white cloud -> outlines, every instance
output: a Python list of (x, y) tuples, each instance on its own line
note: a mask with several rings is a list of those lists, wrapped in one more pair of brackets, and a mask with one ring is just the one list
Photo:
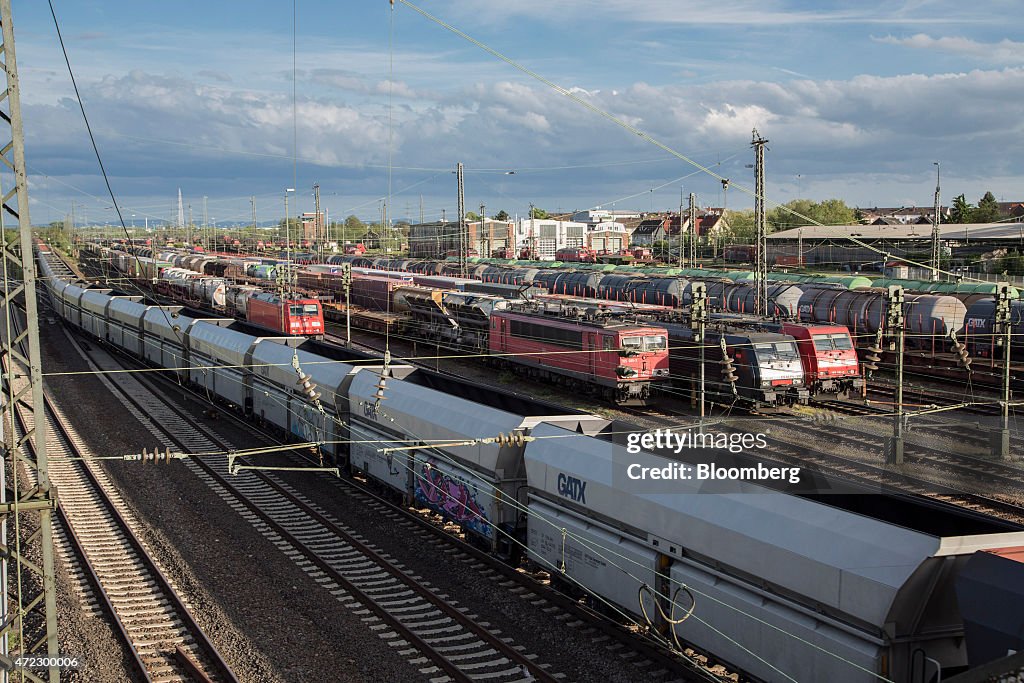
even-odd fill
[(983, 43), (963, 37), (941, 37), (935, 38), (923, 33), (901, 38), (893, 36), (875, 37), (871, 38), (876, 42), (918, 49), (931, 50), (970, 57), (991, 63), (1011, 65), (1024, 64), (1024, 42), (1018, 42), (1005, 39), (995, 43)]
[[(776, 82), (736, 81), (684, 86), (657, 86), (641, 82), (622, 89), (573, 92), (681, 152), (705, 150), (705, 161), (740, 153), (732, 168), (722, 172), (742, 182), (752, 127), (770, 139), (769, 180), (802, 174), (804, 189), (853, 188), (865, 193), (860, 177), (913, 177), (939, 158), (953, 178), (1024, 177), (1024, 99), (1024, 67), (936, 75), (862, 76), (845, 80)], [(654, 168), (615, 165), (623, 160), (644, 158), (656, 151), (646, 142), (544, 86), (504, 81), (453, 86), (394, 104), (391, 136), (382, 84), (339, 71), (313, 76), (368, 91), (352, 102), (324, 87), (318, 97), (299, 97), (299, 155), (303, 164), (317, 164), (318, 178), (347, 172), (345, 183), (378, 183), (381, 173), (351, 170), (386, 163), (390, 136), (395, 167), (446, 168), (461, 160), (470, 168), (536, 168), (605, 163), (609, 168), (563, 172), (541, 176), (521, 172), (499, 189), (503, 203), (511, 193), (549, 205), (564, 201), (587, 205), (661, 183), (691, 170), (680, 161)], [(189, 174), (191, 168), (239, 182), (263, 156), (290, 156), (292, 141), (291, 93), (256, 92), (231, 84), (208, 84), (136, 70), (125, 76), (83, 84), (87, 106), (111, 172), (144, 178)], [(31, 160), (66, 159), (69, 173), (81, 173), (92, 163), (74, 102), (64, 101), (47, 105), (31, 104), (26, 114)], [(904, 190), (895, 184), (873, 190), (876, 203)], [(488, 192), (486, 181), (469, 178), (473, 193)], [(414, 94), (398, 87), (395, 98)], [(865, 200), (863, 196), (846, 196), (852, 204)], [(718, 191), (708, 179), (706, 192)], [(243, 151), (257, 158), (224, 152)]]

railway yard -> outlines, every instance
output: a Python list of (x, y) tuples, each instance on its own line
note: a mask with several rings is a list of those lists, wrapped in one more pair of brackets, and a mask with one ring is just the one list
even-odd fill
[[(495, 366), (485, 339), (417, 333), (415, 325), (347, 327), (342, 317), (287, 340), (289, 297), (281, 297), (283, 331), (255, 328), (242, 311), (225, 320), (213, 298), (190, 293), (216, 289), (213, 276), (195, 275), (203, 285), (181, 290), (142, 270), (157, 258), (135, 252), (139, 277), (109, 268), (116, 256), (92, 246), (78, 264), (37, 243), (51, 479), (61, 497), (55, 529), (62, 652), (75, 653), (85, 664), (64, 673), (65, 680), (238, 681), (349, 680), (440, 681), (922, 680), (909, 676), (917, 647), (953, 673), (967, 668), (962, 634), (1006, 616), (957, 614), (954, 596), (986, 574), (975, 568), (973, 554), (1004, 558), (1008, 548), (1024, 546), (1024, 436), (1012, 421), (1008, 457), (992, 457), (993, 431), (999, 431), (999, 392), (909, 371), (902, 388), (902, 462), (893, 463), (889, 454), (897, 397), (891, 366), (864, 377), (854, 344), (843, 346), (832, 319), (814, 328), (838, 339), (825, 355), (857, 372), (826, 383), (783, 381), (780, 368), (802, 368), (798, 341), (749, 322), (719, 322), (720, 339), (703, 359), (709, 384), (704, 418), (694, 389), (696, 354), (664, 376), (646, 371), (674, 363), (676, 332), (667, 343), (638, 342), (657, 335), (660, 317), (565, 318), (567, 306), (591, 311), (611, 306), (599, 298), (549, 288), (538, 300), (548, 313), (517, 309), (534, 339), (564, 344), (552, 349), (532, 349), (543, 360), (519, 367)], [(800, 481), (676, 482), (677, 496), (661, 497), (615, 477), (626, 452), (653, 466), (699, 464), (706, 456), (668, 443), (629, 450), (627, 437), (674, 431), (763, 439), (760, 449), (718, 451), (714, 462), (723, 467), (801, 471)], [(600, 361), (561, 360), (569, 329), (616, 334), (594, 343), (594, 359), (609, 348), (619, 357), (618, 381), (647, 381), (641, 402), (637, 390), (585, 391), (579, 372), (602, 373)], [(450, 281), (432, 295), (423, 284), (396, 284), (378, 273), (356, 274), (382, 282), (383, 295), (419, 296), (461, 322), (460, 333), (491, 327), (472, 318), (481, 309)], [(16, 410), (21, 434), (35, 419), (24, 400)], [(561, 328), (541, 328), (556, 302)], [(642, 528), (670, 513), (678, 519), (650, 532)], [(769, 358), (750, 352), (761, 344), (779, 353)], [(20, 486), (33, 487), (30, 470), (19, 473)], [(294, 300), (320, 302), (310, 289)], [(487, 310), (504, 310), (493, 295)]]

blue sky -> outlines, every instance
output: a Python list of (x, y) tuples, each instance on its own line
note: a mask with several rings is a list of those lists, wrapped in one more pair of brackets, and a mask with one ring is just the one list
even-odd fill
[[(720, 183), (483, 51), (399, 2), (392, 12), (386, 0), (345, 3), (298, 0), (296, 74), (293, 82), (292, 2), (146, 2), (54, 0), (58, 18), (101, 153), (126, 218), (173, 219), (179, 186), (199, 222), (205, 195), (209, 218), (221, 223), (250, 220), (252, 194), (260, 221), (283, 216), (283, 188), (298, 187), (290, 208), (310, 211), (314, 181), (331, 216), (377, 217), (381, 198), (390, 195), (391, 217), (419, 217), (420, 200), (427, 220), (455, 214), (454, 165), (466, 164), (466, 205), (523, 214), (531, 203), (552, 210), (602, 206), (647, 211), (677, 207), (681, 187), (705, 205), (722, 205)], [(936, 160), (941, 162), (944, 200), (962, 192), (973, 202), (988, 189), (1006, 200), (1024, 200), (1024, 53), (1015, 1), (773, 2), (708, 3), (689, 0), (515, 0), (419, 0), (416, 5), (676, 150), (730, 178), (729, 207), (750, 207), (751, 127), (770, 139), (767, 167), (769, 201), (840, 197), (857, 206), (931, 204)], [(15, 2), (14, 15), (35, 224), (62, 218), (75, 203), (77, 215), (98, 223), (113, 219), (46, 4)], [(293, 86), (296, 92), (298, 163), (293, 169)]]

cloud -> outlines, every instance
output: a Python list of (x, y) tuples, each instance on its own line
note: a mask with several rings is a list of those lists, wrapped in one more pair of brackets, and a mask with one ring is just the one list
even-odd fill
[(634, 0), (569, 0), (554, 4), (546, 0), (517, 0), (513, 2), (493, 2), (489, 0), (470, 0), (445, 10), (459, 16), (460, 20), (475, 20), (487, 23), (510, 17), (522, 17), (558, 23), (574, 23), (587, 18), (639, 24), (684, 24), (694, 26), (733, 25), (758, 27), (833, 24), (898, 24), (1003, 23), (994, 17), (983, 17), (959, 4), (951, 2), (940, 2), (941, 9), (919, 3), (904, 3), (866, 2), (835, 9), (827, 8), (808, 10), (801, 3), (782, 0), (739, 0), (729, 3), (708, 3), (701, 0), (649, 0), (639, 3)]
[(895, 36), (871, 37), (875, 42), (919, 49), (930, 50), (965, 56), (990, 63), (1011, 65), (1024, 64), (1024, 43), (1004, 39), (996, 43), (983, 43), (963, 37), (944, 37), (934, 38), (926, 34), (920, 33), (912, 36), (900, 38)]
[[(953, 178), (1024, 177), (1024, 99), (1024, 67), (932, 75), (860, 76), (843, 80), (799, 80), (782, 83), (736, 80), (707, 84), (659, 86), (641, 82), (607, 91), (569, 86), (574, 93), (673, 148), (708, 163), (738, 155), (722, 172), (739, 184), (748, 177), (749, 145), (752, 127), (769, 139), (769, 189), (776, 178), (802, 175), (804, 188), (832, 188), (851, 203), (885, 203), (888, 194), (903, 196), (916, 174), (928, 174), (937, 158)], [(390, 130), (386, 83), (355, 72), (324, 69), (302, 77), (342, 88), (340, 93), (324, 87), (297, 100), (300, 165), (326, 188), (334, 184), (352, 194), (380, 192), (389, 146), (397, 168), (445, 169), (462, 160), (470, 170), (466, 191), (512, 210), (510, 195), (547, 206), (588, 206), (681, 176), (693, 169), (679, 160), (653, 166), (621, 166), (623, 160), (649, 158), (655, 150), (645, 141), (544, 86), (510, 81), (461, 84), (418, 93), (397, 82)], [(109, 171), (119, 176), (118, 191), (128, 193), (160, 184), (205, 183), (203, 193), (249, 194), (275, 176), (290, 177), (293, 130), (291, 92), (256, 92), (232, 83), (202, 82), (140, 70), (83, 84), (83, 95)], [(25, 106), (31, 159), (44, 161), (43, 170), (54, 175), (96, 172), (75, 101), (65, 100)], [(597, 168), (552, 173), (524, 172), (499, 184), (472, 174), (472, 168), (549, 168), (588, 164)], [(697, 175), (687, 187), (711, 195), (719, 191), (717, 181)], [(870, 191), (857, 179), (867, 176), (892, 179)]]
[(225, 83), (229, 83), (233, 82), (231, 75), (222, 71), (205, 69), (197, 72), (197, 76)]

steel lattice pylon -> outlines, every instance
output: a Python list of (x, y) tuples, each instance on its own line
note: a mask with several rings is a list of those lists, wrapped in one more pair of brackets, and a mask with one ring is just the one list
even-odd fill
[[(0, 662), (9, 666), (11, 656), (31, 655), (57, 657), (58, 649), (52, 519), (57, 503), (48, 477), (44, 410), (36, 293), (36, 270), (33, 257), (24, 148), (24, 138), (10, 0), (0, 0), (0, 18), (5, 89), (0, 94), (0, 163), (0, 172), (14, 179), (10, 189), (2, 188), (1, 229), (10, 215), (18, 222), (18, 237), (10, 242), (3, 231), (3, 276), (4, 337), (2, 353), (9, 369), (3, 378), (2, 419), (4, 466), (13, 500), (9, 500), (4, 489), (0, 513), (6, 531), (11, 520), (16, 528), (11, 542), (5, 532), (0, 546), (7, 568), (4, 618), (0, 625), (0, 636), (10, 649), (10, 655), (2, 655)], [(16, 403), (31, 400), (35, 428), (19, 437), (14, 429)], [(46, 680), (22, 669), (9, 675), (14, 680), (59, 682), (59, 671), (54, 666)], [(27, 321), (21, 334), (14, 332), (15, 298), (23, 298)], [(34, 475), (35, 485), (25, 489), (17, 478), (18, 464)], [(23, 521), (32, 529), (38, 519), (38, 528), (23, 540), (18, 532)]]

